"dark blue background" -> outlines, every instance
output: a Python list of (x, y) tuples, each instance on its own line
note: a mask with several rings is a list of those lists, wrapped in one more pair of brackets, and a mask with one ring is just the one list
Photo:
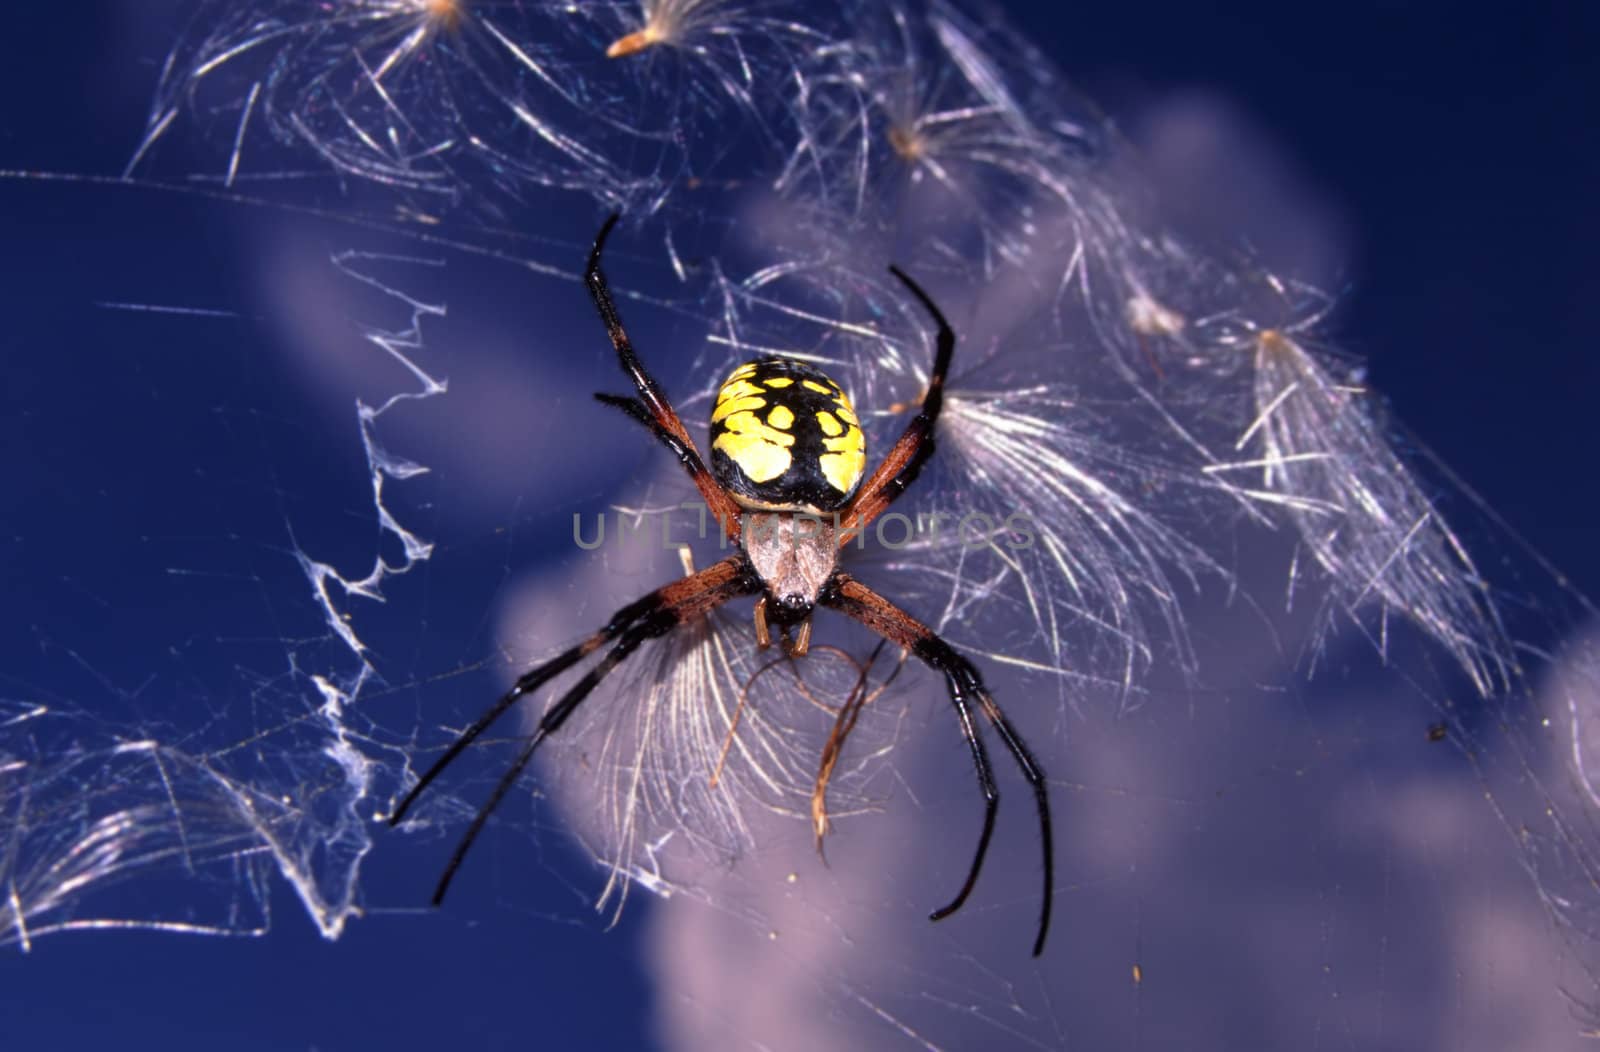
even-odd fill
[[(1334, 326), (1348, 347), (1367, 356), (1398, 417), (1587, 593), (1600, 592), (1591, 457), (1596, 450), (1594, 322), (1600, 279), (1592, 248), (1600, 241), (1600, 146), (1593, 120), (1600, 89), (1600, 9), (1577, 3), (1475, 9), (1457, 4), (1252, 5), (1013, 5), (1013, 16), (1039, 46), (1138, 143), (1142, 116), (1180, 93), (1207, 91), (1235, 104), (1349, 224), (1349, 285)], [(9, 1048), (149, 1047), (230, 1048), (639, 1047), (650, 1041), (649, 1019), (608, 1006), (643, 1004), (649, 996), (633, 963), (636, 916), (605, 938), (579, 927), (537, 924), (538, 960), (532, 962), (523, 925), (463, 925), (458, 916), (360, 922), (337, 944), (318, 939), (281, 888), (268, 940), (216, 941), (147, 935), (68, 935), (0, 956), (0, 1043)], [(5, 245), (3, 435), (7, 462), (21, 463), (51, 426), (36, 415), (75, 383), (70, 369), (41, 351), (67, 343), (101, 345), (135, 385), (140, 357), (163, 349), (129, 344), (129, 316), (89, 309), (95, 301), (240, 302), (250, 268), (191, 251), (211, 227), (234, 221), (223, 208), (137, 197), (116, 188), (0, 182), (0, 245)], [(119, 172), (142, 127), (147, 98), (106, 88), (152, 80), (164, 46), (162, 19), (153, 19), (150, 39), (125, 38), (126, 20), (77, 3), (24, 6), (14, 13), (0, 57), (0, 167), (103, 174)], [(14, 556), (6, 599), (4, 654), (76, 635), (58, 619), (78, 613), (33, 604)], [(64, 400), (62, 412), (77, 413), (61, 439), (115, 448), (118, 436), (94, 433), (95, 407)], [(606, 989), (564, 984), (596, 968), (563, 966), (572, 954), (612, 962)], [(197, 373), (195, 390), (165, 396), (227, 398), (229, 356), (214, 374)], [(87, 551), (105, 522), (64, 523), (67, 540)], [(144, 641), (128, 639), (126, 675), (135, 677)], [(12, 514), (47, 496), (24, 489)]]
[(1217, 91), (1235, 102), (1351, 225), (1349, 283), (1334, 325), (1348, 347), (1368, 357), (1376, 386), (1391, 400), (1397, 416), (1591, 593), (1595, 590), (1595, 499), (1582, 477), (1600, 441), (1588, 423), (1600, 373), (1589, 317), (1600, 298), (1600, 274), (1593, 248), (1600, 233), (1600, 139), (1592, 131), (1600, 74), (1591, 55), (1600, 38), (1600, 12), (1590, 4), (1554, 3), (1522, 6), (1367, 3), (1315, 10), (1274, 5), (1074, 5), (1070, 15), (1048, 20), (1038, 4), (1017, 8), (1041, 47), (1114, 115), (1128, 114), (1137, 140), (1139, 106), (1186, 89)]

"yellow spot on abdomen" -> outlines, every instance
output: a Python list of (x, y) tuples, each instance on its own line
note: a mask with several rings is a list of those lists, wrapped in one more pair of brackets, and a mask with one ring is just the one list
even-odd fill
[(850, 492), (863, 474), (865, 461), (864, 452), (859, 448), (843, 452), (822, 454), (818, 459), (819, 466), (824, 476), (832, 487), (842, 493)]
[(764, 397), (764, 393), (761, 388), (747, 379), (736, 374), (728, 379), (718, 392), (718, 403), (732, 399), (754, 396), (759, 397)]
[(787, 387), (793, 384), (793, 379), (788, 377), (777, 377), (762, 381), (767, 388), (779, 389)]
[(794, 414), (787, 406), (779, 405), (774, 407), (768, 415), (767, 422), (771, 427), (787, 431), (792, 426), (794, 419)]
[(721, 451), (737, 464), (751, 482), (762, 483), (778, 477), (787, 471), (792, 461), (790, 449), (795, 440), (793, 435), (765, 425), (750, 411), (732, 411), (726, 420), (726, 430), (716, 438), (713, 448)]
[(818, 457), (818, 466), (830, 485), (842, 493), (850, 493), (858, 483), (865, 469), (865, 436), (843, 392), (834, 392), (835, 412), (818, 411), (816, 415), (819, 427), (824, 432), (823, 445), (828, 452)]
[(716, 423), (735, 414), (743, 414), (763, 407), (766, 403), (765, 399), (758, 396), (752, 396), (735, 399), (719, 401), (714, 410), (711, 423)]
[(735, 413), (759, 409), (766, 405), (766, 398), (762, 389), (748, 380), (740, 377), (737, 371), (721, 388), (712, 415), (713, 424)]

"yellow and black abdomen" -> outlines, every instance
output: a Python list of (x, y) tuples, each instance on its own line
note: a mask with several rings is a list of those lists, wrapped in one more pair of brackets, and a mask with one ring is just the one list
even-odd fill
[(742, 365), (729, 374), (719, 391), (711, 419), (711, 470), (719, 482), (747, 507), (769, 510), (825, 512), (841, 509), (853, 495), (863, 475), (865, 463), (865, 436), (843, 390), (819, 369), (792, 359), (768, 356)]

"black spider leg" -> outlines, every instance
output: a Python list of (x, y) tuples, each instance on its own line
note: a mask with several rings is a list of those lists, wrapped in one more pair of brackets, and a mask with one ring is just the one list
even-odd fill
[(635, 399), (606, 394), (596, 394), (597, 400), (621, 409), (646, 427), (671, 450), (688, 472), (711, 512), (718, 520), (730, 539), (737, 540), (740, 534), (740, 507), (716, 481), (706, 467), (694, 443), (661, 387), (645, 368), (634, 350), (611, 296), (600, 262), (604, 246), (620, 215), (614, 212), (606, 220), (597, 235), (585, 269), (584, 280), (616, 351), (622, 369), (632, 380), (639, 396)]
[(978, 846), (966, 879), (953, 901), (929, 914), (932, 920), (944, 919), (962, 907), (976, 884), (993, 832), (1000, 797), (988, 756), (972, 719), (974, 701), (999, 735), (1033, 791), (1037, 805), (1043, 852), (1043, 897), (1033, 956), (1041, 955), (1050, 923), (1053, 894), (1053, 841), (1046, 776), (1021, 737), (988, 692), (976, 667), (926, 626), (878, 594), (839, 570), (819, 599), (820, 604), (836, 609), (911, 652), (931, 668), (944, 675), (965, 739), (969, 745), (986, 808)]
[(701, 458), (693, 447), (685, 444), (676, 436), (657, 422), (643, 402), (638, 399), (605, 393), (595, 393), (594, 398), (599, 402), (619, 409), (648, 430), (661, 442), (669, 448), (692, 477), (705, 470)]
[(956, 335), (945, 317), (927, 293), (899, 267), (891, 266), (890, 271), (915, 296), (937, 325), (936, 350), (928, 386), (919, 410), (841, 517), (840, 543), (842, 547), (880, 514), (912, 484), (935, 449), (934, 431), (943, 403), (943, 388), (953, 356)]
[(390, 826), (398, 825), (420, 794), (475, 740), (520, 699), (612, 640), (619, 642), (545, 713), (534, 735), (478, 813), (452, 857), (436, 889), (433, 902), (438, 905), (461, 862), (487, 820), (525, 768), (539, 742), (559, 728), (602, 679), (645, 640), (659, 636), (733, 598), (759, 591), (760, 585), (742, 552), (654, 591), (621, 608), (598, 632), (547, 662), (523, 674), (509, 690), (453, 741), (446, 751), (419, 780), (388, 818)]
[(435, 888), (431, 901), (434, 906), (440, 905), (454, 876), (491, 815), (520, 778), (539, 744), (558, 729), (588, 696), (602, 679), (646, 640), (664, 634), (678, 624), (668, 611), (661, 610), (629, 628), (611, 650), (576, 683), (542, 717), (534, 733), (479, 810), (454, 851)]

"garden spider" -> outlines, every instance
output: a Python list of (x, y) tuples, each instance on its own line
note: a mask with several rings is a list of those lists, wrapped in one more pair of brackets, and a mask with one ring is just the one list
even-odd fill
[(938, 325), (934, 367), (919, 411), (864, 484), (865, 437), (842, 389), (818, 369), (794, 359), (770, 355), (737, 367), (720, 389), (712, 414), (710, 470), (661, 388), (637, 359), (599, 266), (603, 247), (619, 216), (613, 213), (602, 225), (588, 259), (584, 280), (638, 398), (596, 394), (646, 427), (677, 456), (736, 549), (736, 554), (649, 593), (618, 610), (605, 626), (580, 643), (520, 676), (511, 689), (460, 734), (396, 807), (388, 822), (396, 826), (430, 783), (516, 702), (609, 643), (612, 648), (551, 705), (462, 838), (438, 882), (432, 901), (436, 906), (488, 818), (516, 782), (543, 740), (558, 730), (599, 683), (645, 641), (662, 636), (737, 597), (753, 596), (756, 640), (763, 649), (771, 644), (771, 625), (780, 628), (794, 657), (807, 652), (812, 611), (819, 605), (839, 611), (903, 648), (943, 675), (986, 802), (982, 830), (967, 877), (953, 900), (929, 915), (937, 921), (961, 908), (976, 883), (993, 831), (999, 797), (990, 762), (974, 721), (974, 705), (996, 730), (1035, 794), (1040, 822), (1045, 884), (1033, 955), (1042, 953), (1050, 919), (1053, 887), (1052, 835), (1045, 776), (1025, 744), (990, 695), (974, 665), (928, 628), (837, 566), (838, 551), (905, 492), (933, 451), (935, 426), (956, 336), (930, 296), (898, 267), (889, 267)]

